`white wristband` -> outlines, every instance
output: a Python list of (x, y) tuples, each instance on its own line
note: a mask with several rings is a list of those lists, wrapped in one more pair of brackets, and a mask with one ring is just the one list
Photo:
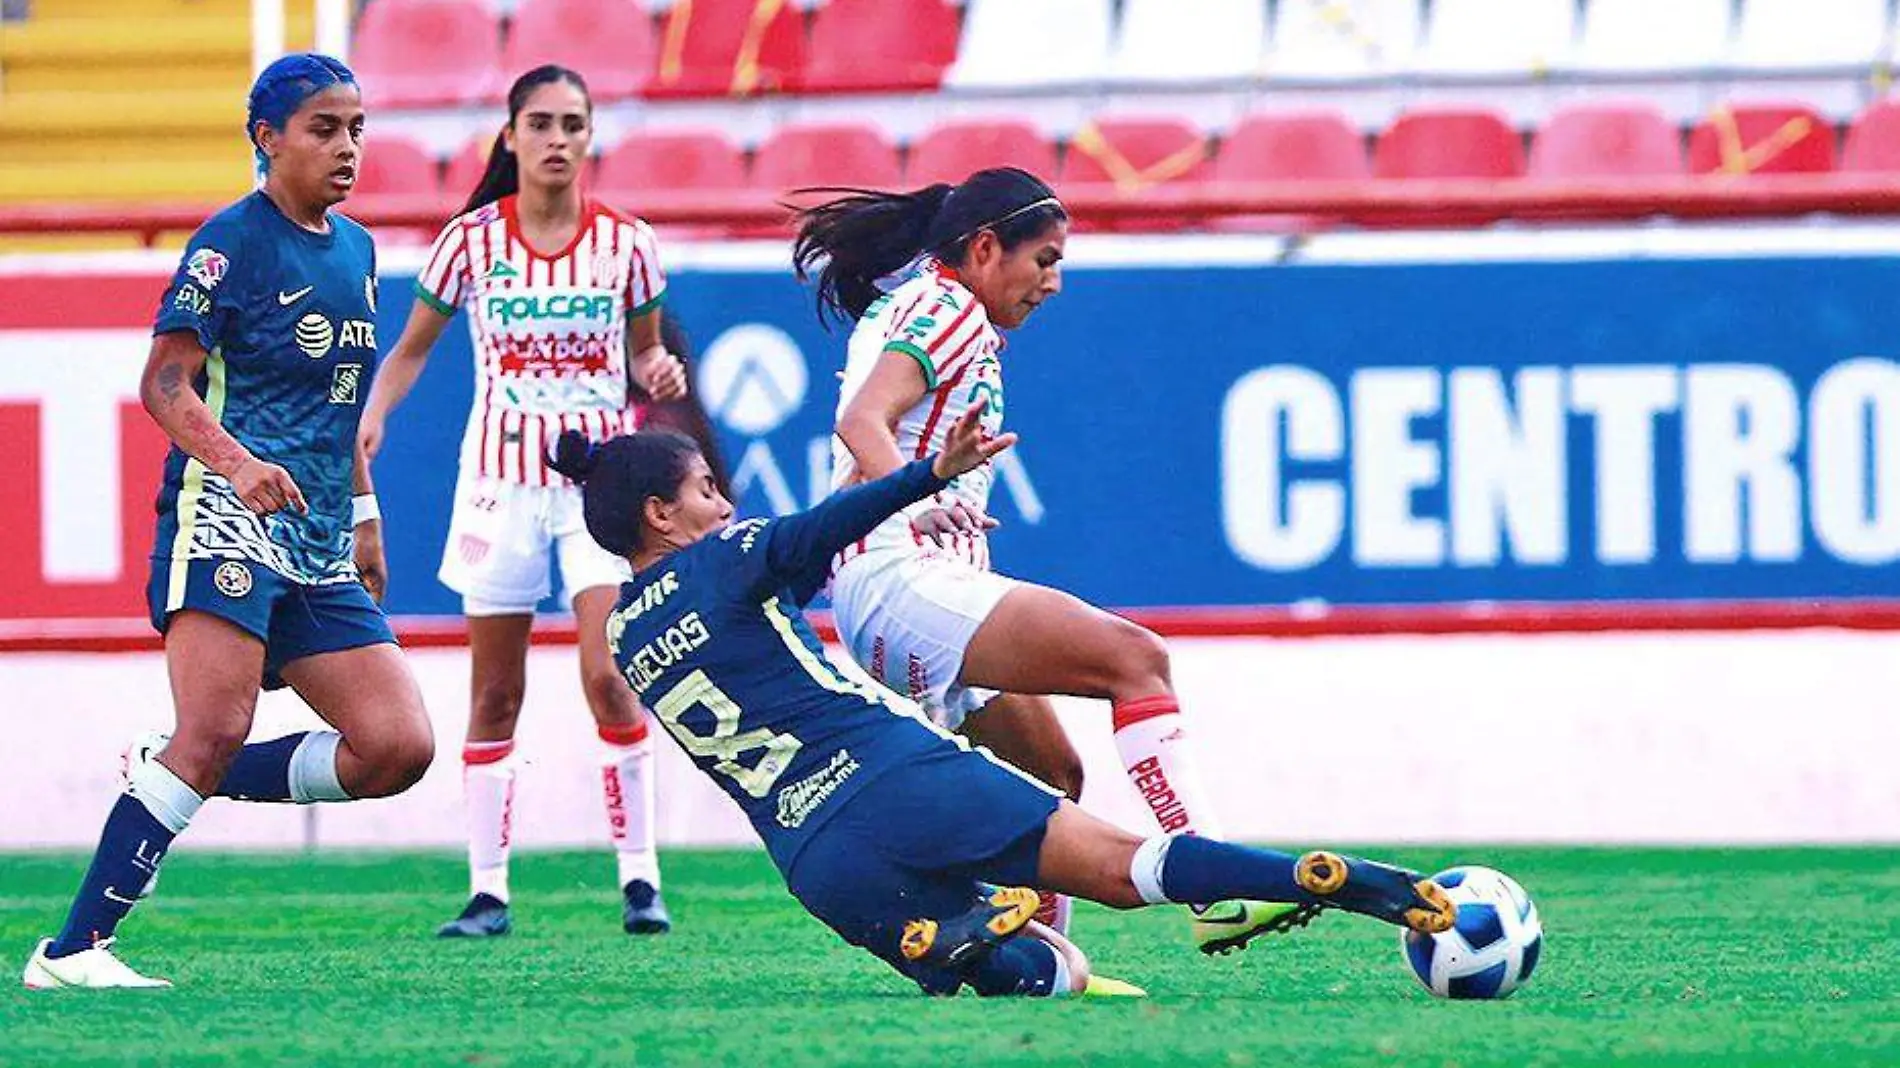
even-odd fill
[(352, 497), (353, 527), (382, 518), (377, 497), (373, 494), (362, 494)]

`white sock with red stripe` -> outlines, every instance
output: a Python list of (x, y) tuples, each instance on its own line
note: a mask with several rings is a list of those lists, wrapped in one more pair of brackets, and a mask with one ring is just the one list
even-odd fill
[(491, 742), (468, 742), (463, 748), (464, 780), (471, 896), (486, 893), (505, 903), (509, 900), (508, 874), (513, 807), (518, 766), (513, 758), (514, 741), (506, 740)]
[(659, 889), (660, 877), (655, 844), (655, 820), (656, 796), (652, 741), (645, 717), (629, 727), (602, 726), (597, 729), (603, 745), (602, 784), (608, 825), (616, 855), (619, 885), (623, 888), (636, 879)]
[(1187, 736), (1177, 700), (1172, 695), (1163, 694), (1118, 702), (1113, 711), (1114, 739), (1118, 754), (1133, 785), (1152, 811), (1165, 834), (1191, 834), (1217, 838), (1222, 837)]

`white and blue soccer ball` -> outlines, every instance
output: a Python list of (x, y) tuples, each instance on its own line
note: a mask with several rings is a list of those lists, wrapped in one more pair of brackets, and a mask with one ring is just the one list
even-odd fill
[(1459, 907), (1455, 928), (1435, 935), (1406, 931), (1400, 939), (1405, 958), (1415, 975), (1436, 996), (1454, 999), (1498, 999), (1508, 997), (1533, 976), (1541, 953), (1543, 934), (1536, 906), (1518, 883), (1500, 872), (1483, 866), (1454, 867), (1431, 877)]

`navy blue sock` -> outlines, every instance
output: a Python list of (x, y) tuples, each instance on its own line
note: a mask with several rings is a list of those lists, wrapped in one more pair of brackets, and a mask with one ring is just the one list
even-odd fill
[(91, 948), (95, 942), (111, 937), (132, 908), (175, 836), (139, 799), (128, 793), (120, 795), (106, 820), (95, 855), (76, 896), (63, 929), (47, 952), (50, 957), (58, 958)]
[(288, 802), (293, 800), (289, 781), (291, 760), (298, 746), (310, 732), (298, 732), (277, 739), (245, 745), (235, 757), (215, 791), (215, 795), (239, 800), (265, 802)]
[(1202, 905), (1233, 899), (1299, 904), (1313, 903), (1318, 899), (1299, 887), (1293, 876), (1297, 858), (1291, 854), (1230, 844), (1196, 836), (1177, 836), (1170, 841), (1161, 873), (1161, 887), (1169, 901), (1181, 904)]

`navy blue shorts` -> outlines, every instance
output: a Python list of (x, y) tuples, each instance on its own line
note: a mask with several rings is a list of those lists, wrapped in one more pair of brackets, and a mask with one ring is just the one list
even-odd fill
[(281, 688), (280, 668), (308, 656), (396, 641), (383, 612), (358, 581), (309, 586), (293, 581), (264, 566), (240, 560), (182, 560), (153, 559), (147, 606), (154, 627), (164, 634), (173, 613), (189, 610), (205, 612), (230, 622), (261, 640), (265, 646), (265, 689)]
[(847, 941), (868, 950), (931, 993), (952, 993), (966, 977), (916, 965), (904, 959), (899, 948), (904, 924), (916, 918), (946, 918), (968, 911), (977, 900), (977, 882), (1018, 886), (1035, 885), (1046, 824), (1061, 802), (1061, 794), (989, 756), (947, 746), (892, 770), (868, 786), (818, 830), (797, 857), (786, 877), (789, 889), (808, 910)]

